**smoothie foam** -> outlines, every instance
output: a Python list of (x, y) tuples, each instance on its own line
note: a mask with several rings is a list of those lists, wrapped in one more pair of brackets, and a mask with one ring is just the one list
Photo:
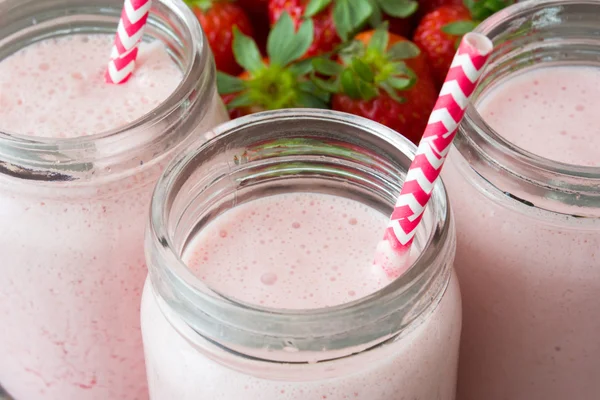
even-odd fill
[(549, 159), (569, 164), (588, 166), (600, 166), (600, 126), (598, 115), (600, 108), (600, 97), (595, 95), (600, 88), (600, 68), (580, 66), (538, 68), (524, 72), (504, 81), (496, 88), (487, 93), (477, 105), (478, 110), (486, 122), (509, 142), (530, 152)]
[(181, 71), (169, 56), (161, 42), (141, 43), (135, 71), (127, 85), (110, 85), (105, 83), (104, 78), (108, 57), (114, 38), (109, 35), (71, 35), (38, 42), (16, 53), (0, 62), (0, 129), (4, 132), (51, 138), (68, 138), (94, 134), (121, 127), (143, 116), (165, 100), (175, 89), (182, 79)]
[[(529, 400), (533, 399), (562, 400), (566, 399), (595, 400), (600, 394), (600, 383), (597, 378), (600, 371), (600, 320), (596, 317), (600, 309), (600, 225), (597, 220), (562, 215), (523, 205), (479, 179), (454, 148), (443, 174), (457, 221), (457, 247), (456, 264), (463, 296), (464, 317), (459, 372), (458, 400)], [(476, 106), (487, 123), (511, 143), (547, 159), (585, 166), (600, 166), (600, 129), (598, 124), (600, 69), (580, 66), (556, 66), (531, 69), (503, 80), (483, 96)]]
[[(145, 400), (147, 395), (139, 322), (139, 302), (146, 271), (143, 250), (143, 236), (152, 189), (166, 159), (135, 168), (117, 180), (99, 183), (92, 179), (76, 187), (68, 182), (37, 182), (0, 175), (0, 248), (3, 283), (0, 288), (0, 382), (16, 399)], [(89, 135), (120, 127), (148, 113), (171, 94), (182, 80), (182, 73), (161, 44), (154, 42), (141, 44), (136, 72), (126, 85), (106, 85), (103, 76), (114, 35), (74, 35), (37, 42), (0, 62), (0, 131), (56, 139)], [(209, 109), (198, 134), (228, 119), (216, 99)]]
[(333, 196), (303, 194), (293, 195), (289, 194), (269, 197), (231, 209), (198, 235), (189, 249), (184, 255), (184, 260), (193, 271), (214, 290), (233, 296), (242, 301), (280, 309), (305, 309), (329, 307), (358, 299), (379, 290), (390, 282), (386, 275), (373, 270), (372, 261), (373, 251), (385, 227), (386, 216), (358, 202)]
[[(191, 270), (214, 290), (242, 301), (276, 309), (308, 309), (328, 307), (356, 300), (380, 289), (389, 283), (388, 277), (371, 267), (374, 250), (387, 223), (387, 216), (357, 201), (329, 195), (309, 193), (290, 193), (267, 197), (239, 205), (223, 214), (206, 226), (191, 242), (183, 257)], [(153, 400), (209, 398), (213, 400), (243, 399), (248, 400), (337, 400), (348, 399), (371, 400), (430, 399), (454, 399), (456, 346), (460, 330), (460, 303), (457, 283), (453, 277), (440, 304), (412, 327), (398, 340), (352, 357), (352, 362), (345, 359), (327, 362), (327, 373), (315, 373), (315, 365), (308, 364), (290, 380), (273, 380), (265, 378), (266, 370), (273, 367), (258, 362), (243, 373), (214, 359), (214, 354), (193, 346), (172, 327), (173, 322), (182, 333), (194, 337), (178, 316), (156, 297), (150, 284), (146, 286), (142, 303), (142, 322), (151, 396)], [(349, 362), (355, 372), (346, 372)]]

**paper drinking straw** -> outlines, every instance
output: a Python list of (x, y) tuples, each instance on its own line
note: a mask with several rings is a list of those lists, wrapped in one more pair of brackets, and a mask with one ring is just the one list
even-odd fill
[(112, 84), (121, 84), (126, 82), (130, 77), (134, 70), (138, 52), (138, 47), (143, 35), (143, 31), (146, 26), (150, 9), (152, 4), (151, 0), (125, 0), (114, 43), (105, 75), (106, 82)]
[(463, 38), (451, 66), (414, 158), (408, 170), (404, 183), (382, 240), (377, 246), (374, 262), (375, 267), (382, 268), (388, 277), (395, 278), (399, 276), (409, 268), (410, 264), (409, 256), (415, 233), (431, 195), (436, 181), (439, 176), (460, 122), (464, 114), (471, 95), (476, 87), (486, 62), (493, 48), (492, 42), (482, 34), (468, 33)]

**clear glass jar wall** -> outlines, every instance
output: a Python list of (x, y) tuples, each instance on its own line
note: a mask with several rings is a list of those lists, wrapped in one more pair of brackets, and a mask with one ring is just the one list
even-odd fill
[[(350, 398), (374, 400), (431, 399), (454, 400), (458, 347), (461, 321), (460, 294), (452, 269), (454, 232), (443, 186), (438, 183), (415, 242), (420, 254), (407, 274), (369, 296), (326, 308), (285, 309), (239, 300), (239, 296), (253, 290), (251, 282), (225, 292), (203, 278), (184, 258), (197, 247), (209, 246), (194, 240), (233, 211), (276, 195), (309, 193), (335, 196), (339, 199), (351, 199), (381, 213), (383, 228), (416, 147), (393, 131), (371, 121), (341, 113), (305, 110), (293, 110), (258, 114), (224, 124), (215, 131), (217, 138), (180, 156), (167, 170), (157, 185), (151, 210), (151, 223), (145, 240), (149, 274), (142, 300), (142, 326), (151, 398), (155, 400), (229, 399), (262, 400), (282, 399), (339, 400)], [(344, 269), (343, 274), (354, 274), (371, 265), (367, 263)], [(318, 251), (321, 240), (317, 232), (307, 250)], [(275, 243), (261, 250), (280, 258)], [(275, 214), (284, 218), (296, 212), (287, 208)], [(209, 270), (219, 267), (206, 261), (203, 265)], [(239, 258), (244, 258), (243, 243), (239, 243)], [(288, 270), (283, 267), (275, 273), (281, 277)], [(353, 251), (340, 245), (339, 252)], [(233, 275), (227, 284), (239, 281)], [(281, 224), (292, 223), (282, 218)]]
[[(154, 1), (145, 40), (163, 41), (173, 61), (182, 69), (183, 79), (171, 95), (148, 114), (127, 125), (108, 132), (67, 139), (33, 137), (4, 130), (0, 119), (0, 248), (3, 283), (0, 288), (0, 382), (15, 399), (147, 399), (139, 320), (139, 302), (146, 270), (143, 253), (143, 235), (152, 189), (165, 163), (178, 148), (201, 138), (205, 132), (228, 118), (216, 92), (214, 64), (197, 20), (182, 1)], [(0, 62), (33, 43), (76, 34), (114, 34), (123, 4), (122, 0), (3, 0), (0, 4)]]
[[(510, 86), (511, 80), (518, 80), (523, 85), (535, 85), (537, 81), (527, 82), (522, 77), (549, 68), (600, 67), (600, 41), (597, 34), (600, 3), (593, 1), (569, 1), (545, 0), (524, 2), (506, 9), (484, 22), (478, 29), (494, 41), (496, 48), (473, 101), (475, 105), (468, 110), (443, 173), (457, 222), (457, 271), (463, 295), (464, 317), (459, 373), (458, 398), (464, 400), (597, 399), (600, 395), (600, 337), (599, 300), (600, 279), (600, 168), (587, 165), (571, 165), (534, 154), (551, 148), (556, 156), (564, 156), (567, 151), (543, 131), (530, 129), (538, 116), (529, 109), (510, 115), (511, 124), (517, 131), (497, 133), (478, 112), (484, 101)], [(552, 82), (557, 87), (558, 98), (539, 98), (537, 105), (554, 102), (566, 103), (572, 80)], [(569, 109), (539, 118), (555, 118), (558, 124), (574, 127), (577, 120), (571, 119), (578, 104), (567, 104)], [(535, 147), (525, 150), (501, 135), (523, 136), (526, 132), (536, 140)], [(593, 87), (577, 89), (590, 92), (588, 96), (598, 95)], [(584, 164), (585, 149), (574, 160)], [(593, 133), (585, 130), (574, 134), (584, 137)], [(522, 96), (521, 88), (507, 97)], [(544, 82), (540, 81), (537, 90), (542, 91)]]

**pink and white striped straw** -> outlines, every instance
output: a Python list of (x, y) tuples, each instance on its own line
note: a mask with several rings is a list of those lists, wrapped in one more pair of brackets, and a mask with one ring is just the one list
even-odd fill
[(485, 36), (475, 33), (468, 33), (463, 38), (453, 61), (418, 148), (414, 159), (410, 166), (383, 239), (377, 247), (374, 262), (375, 267), (382, 268), (389, 278), (397, 278), (410, 267), (410, 249), (418, 226), (421, 220), (452, 143), (469, 102), (469, 98), (476, 87), (488, 58), (493, 48), (492, 42)]
[(114, 84), (121, 84), (127, 82), (134, 70), (137, 57), (139, 44), (143, 36), (144, 28), (146, 27), (149, 13), (152, 4), (152, 0), (125, 0), (119, 24), (107, 69), (105, 73), (105, 79), (107, 83)]

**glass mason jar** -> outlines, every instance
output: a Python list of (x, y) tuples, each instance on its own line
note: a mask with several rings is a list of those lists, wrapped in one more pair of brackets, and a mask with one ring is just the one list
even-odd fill
[[(546, 0), (524, 2), (506, 9), (481, 24), (478, 30), (492, 38), (496, 48), (468, 111), (442, 174), (457, 221), (457, 271), (462, 290), (464, 318), (459, 371), (458, 399), (463, 400), (562, 400), (566, 399), (593, 400), (600, 398), (600, 295), (600, 168), (565, 164), (541, 157), (516, 146), (491, 128), (477, 111), (477, 107), (490, 91), (520, 74), (537, 68), (573, 66), (600, 67), (600, 39), (598, 32), (599, 1), (583, 1)], [(527, 129), (529, 115), (518, 125)]]
[[(460, 293), (452, 267), (455, 246), (453, 226), (442, 183), (437, 184), (416, 242), (420, 255), (406, 274), (373, 294), (345, 304), (328, 307), (290, 310), (259, 305), (237, 300), (206, 282), (182, 261), (190, 240), (225, 212), (274, 195), (306, 193), (326, 194), (353, 200), (381, 213), (383, 219), (390, 214), (404, 175), (415, 152), (414, 145), (390, 129), (366, 119), (335, 112), (312, 110), (287, 110), (257, 114), (224, 124), (215, 130), (217, 138), (180, 156), (167, 169), (157, 186), (151, 208), (151, 221), (146, 237), (146, 255), (150, 274), (142, 298), (142, 330), (148, 373), (150, 396), (153, 400), (232, 399), (257, 400), (287, 399), (318, 400), (366, 399), (373, 400), (426, 399), (454, 400), (458, 349), (461, 321)], [(274, 245), (267, 250), (276, 256), (277, 250)]]
[[(38, 399), (146, 399), (147, 395), (139, 321), (139, 302), (146, 272), (143, 251), (143, 235), (152, 189), (163, 167), (175, 151), (228, 118), (216, 92), (214, 62), (197, 20), (182, 1), (154, 1), (145, 39), (164, 41), (172, 58), (183, 71), (183, 80), (169, 97), (148, 114), (121, 128), (89, 136), (65, 139), (41, 138), (0, 131), (0, 246), (2, 282), (0, 289), (0, 383), (17, 400)], [(37, 41), (74, 34), (114, 34), (123, 4), (122, 0), (3, 0), (0, 4), (0, 60)]]

